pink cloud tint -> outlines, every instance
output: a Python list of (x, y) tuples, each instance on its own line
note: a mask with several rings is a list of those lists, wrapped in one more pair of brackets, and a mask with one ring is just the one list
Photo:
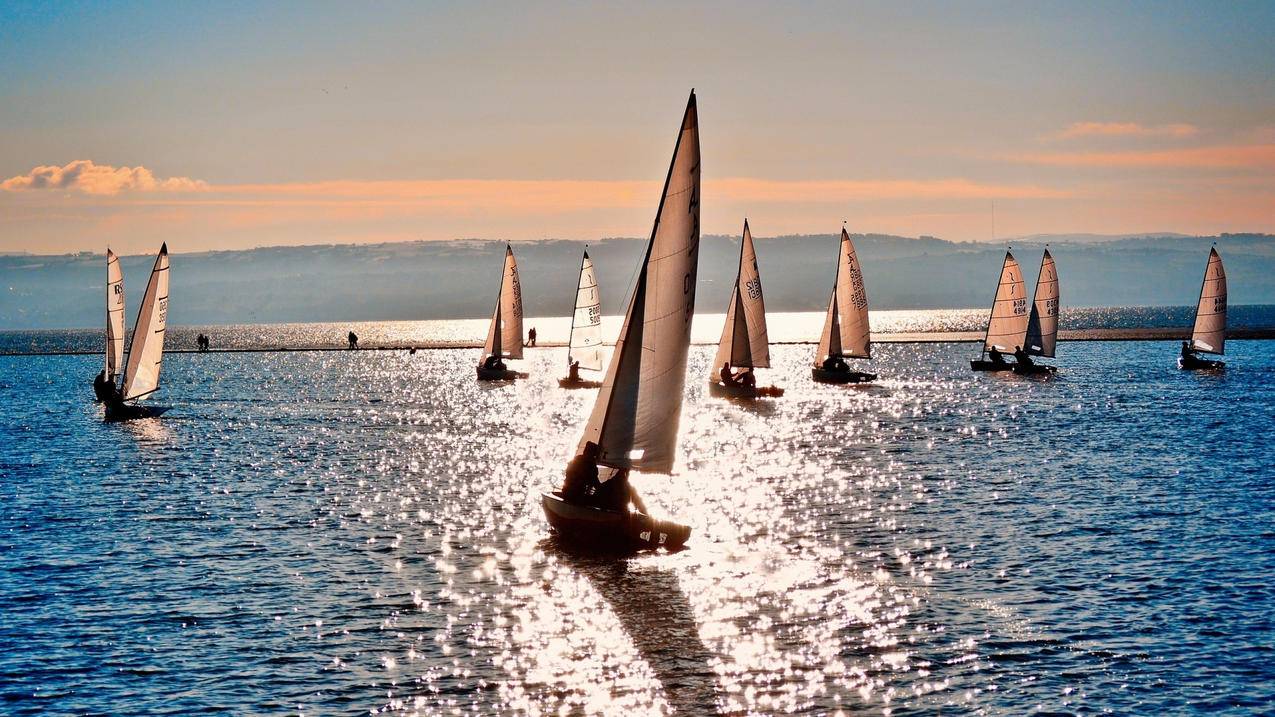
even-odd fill
[(92, 160), (75, 160), (63, 166), (38, 166), (26, 174), (15, 176), (0, 182), (0, 191), (51, 190), (75, 191), (95, 195), (114, 195), (124, 192), (172, 192), (195, 191), (206, 189), (207, 183), (184, 177), (157, 179), (151, 171), (144, 167), (115, 167), (95, 164)]

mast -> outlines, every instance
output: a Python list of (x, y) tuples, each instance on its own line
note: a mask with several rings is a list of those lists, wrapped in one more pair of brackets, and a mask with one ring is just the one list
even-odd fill
[(694, 307), (699, 243), (700, 183), (700, 154), (696, 100), (693, 90), (688, 100), (652, 230), (622, 328), (602, 386), (577, 451), (590, 441), (599, 446), (598, 464), (617, 469), (669, 473), (673, 466)]
[(1192, 334), (1192, 344), (1197, 350), (1208, 353), (1223, 354), (1224, 350), (1227, 303), (1227, 289), (1225, 271), (1219, 254), (1214, 246), (1210, 252), (1202, 282)]
[(123, 386), (123, 400), (140, 399), (158, 389), (168, 306), (169, 270), (169, 260), (165, 242), (158, 254), (140, 306), (129, 351)]
[(118, 257), (108, 247), (107, 252), (106, 317), (106, 334), (105, 373), (107, 380), (113, 381), (123, 368), (124, 360), (124, 322), (125, 300), (122, 271)]
[(572, 362), (572, 355), (571, 351), (575, 336), (575, 330), (576, 318), (579, 308), (579, 301), (580, 283), (583, 277), (585, 264), (588, 258), (587, 243), (583, 254), (577, 279), (577, 286), (573, 305), (571, 326), (568, 339), (568, 370)]
[(1043, 254), (1029, 319), (1024, 349), (1029, 354), (1051, 358), (1055, 357), (1058, 320), (1059, 298), (1059, 284), (1055, 263), (1047, 247)]

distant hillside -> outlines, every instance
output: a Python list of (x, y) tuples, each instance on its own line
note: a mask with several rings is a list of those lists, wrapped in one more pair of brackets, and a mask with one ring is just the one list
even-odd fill
[[(178, 324), (430, 319), (489, 316), (494, 298), (504, 244), (493, 240), (352, 245), (323, 245), (172, 255), (171, 322)], [(1275, 236), (1245, 234), (1203, 238), (1160, 235), (1153, 237), (1052, 239), (1050, 247), (1058, 262), (1064, 306), (1179, 305), (1195, 301), (1209, 245), (1216, 240), (1226, 262), (1232, 304), (1275, 303)], [(854, 235), (873, 308), (959, 308), (984, 306), (990, 301), (1004, 249), (1002, 245), (876, 235)], [(103, 320), (104, 257), (87, 253), (63, 256), (0, 256), (0, 329), (95, 327)], [(775, 311), (823, 310), (831, 286), (837, 241), (834, 235), (758, 238), (757, 247), (768, 308)], [(557, 240), (515, 243), (528, 315), (564, 315), (569, 311), (582, 244)], [(591, 243), (607, 314), (621, 312), (644, 243), (638, 239), (612, 239)], [(698, 307), (703, 312), (724, 312), (737, 261), (738, 237), (706, 236), (702, 242)], [(153, 258), (136, 256), (123, 258), (130, 323)], [(1042, 243), (1024, 240), (1013, 247), (1030, 281), (1034, 281)]]

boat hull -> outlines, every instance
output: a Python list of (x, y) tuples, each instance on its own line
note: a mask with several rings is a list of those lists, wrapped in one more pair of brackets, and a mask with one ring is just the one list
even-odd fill
[(1224, 370), (1226, 365), (1225, 362), (1212, 360), (1194, 358), (1190, 359), (1179, 357), (1177, 361), (1178, 368), (1182, 370), (1211, 371)]
[(830, 371), (817, 367), (812, 367), (812, 378), (815, 382), (833, 384), (861, 383), (873, 381), (877, 378), (876, 374), (853, 371)]
[(669, 521), (661, 521), (641, 513), (615, 511), (566, 502), (557, 491), (542, 493), (542, 508), (551, 527), (563, 541), (601, 551), (638, 552), (663, 548), (671, 551), (681, 549), (689, 538), (691, 531), (689, 527)]
[(594, 389), (602, 387), (602, 382), (580, 379), (576, 380), (568, 377), (566, 378), (561, 378), (557, 381), (560, 387), (566, 389)]
[(1057, 369), (1055, 366), (1045, 364), (1019, 365), (1016, 364), (1013, 368), (1014, 373), (1020, 375), (1051, 375), (1055, 373)]
[(114, 422), (158, 417), (170, 409), (169, 407), (122, 403), (107, 402), (105, 410), (105, 421)]
[(522, 378), (527, 378), (529, 374), (506, 369), (502, 370), (490, 369), (486, 369), (481, 366), (476, 369), (478, 381), (511, 381)]
[(1014, 363), (1004, 362), (996, 362), (980, 359), (974, 359), (970, 361), (971, 370), (978, 372), (990, 372), (1013, 371), (1015, 367)]
[(766, 398), (776, 398), (784, 395), (784, 388), (773, 386), (766, 386), (762, 387), (738, 385), (727, 385), (717, 381), (709, 381), (709, 392), (711, 396), (725, 398), (747, 399)]

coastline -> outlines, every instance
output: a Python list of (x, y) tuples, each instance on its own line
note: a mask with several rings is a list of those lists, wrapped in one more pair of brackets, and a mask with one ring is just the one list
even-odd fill
[[(424, 342), (386, 342), (362, 346), (352, 349), (341, 343), (212, 348), (202, 353), (247, 353), (369, 351), (448, 350), (463, 350), (482, 349), (483, 343), (479, 341), (428, 341)], [(1118, 341), (1180, 341), (1190, 339), (1190, 328), (1170, 327), (1166, 328), (1103, 328), (1060, 330), (1059, 342)], [(982, 340), (984, 332), (978, 331), (961, 332), (902, 332), (873, 334), (873, 343), (910, 344), (957, 343), (976, 343)], [(1227, 340), (1275, 340), (1275, 327), (1234, 329), (1227, 332)], [(68, 350), (64, 351), (0, 351), (0, 357), (100, 355), (101, 350)], [(538, 344), (536, 348), (565, 348), (567, 343), (559, 341), (546, 341)], [(164, 354), (192, 354), (201, 353), (194, 348), (165, 349)], [(804, 341), (773, 341), (771, 345), (815, 345), (816, 340)], [(691, 345), (716, 345), (716, 342), (696, 341)], [(605, 346), (613, 346), (613, 342), (605, 342)]]

